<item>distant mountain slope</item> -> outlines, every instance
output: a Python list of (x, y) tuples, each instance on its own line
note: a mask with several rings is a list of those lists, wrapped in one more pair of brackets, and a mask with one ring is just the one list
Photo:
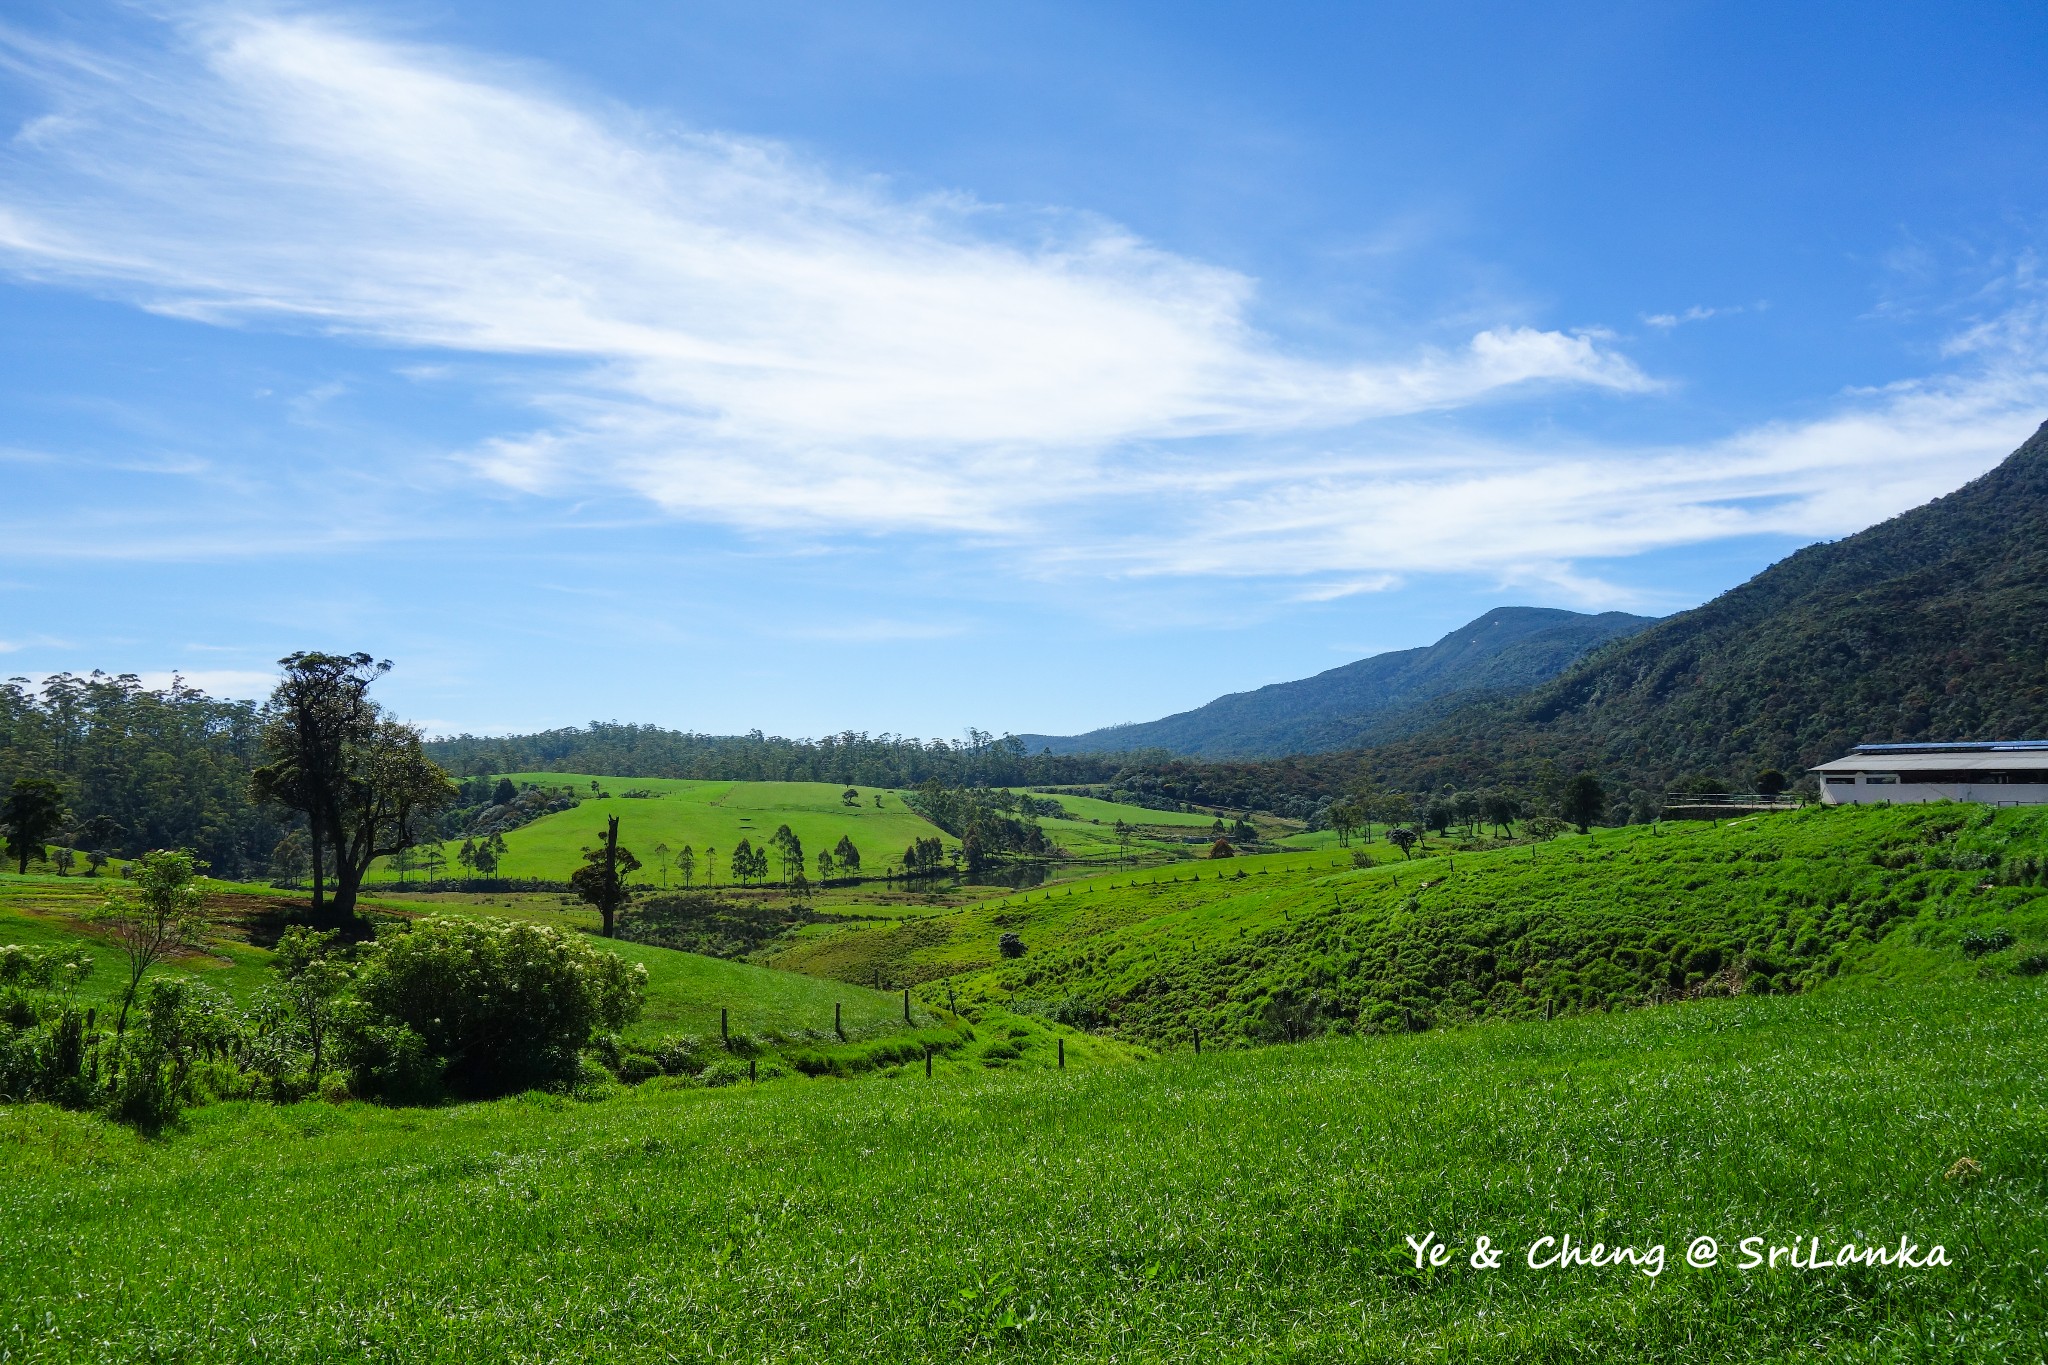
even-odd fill
[(1949, 495), (1843, 540), (1805, 548), (1698, 609), (1677, 614), (1513, 702), (1464, 708), (1423, 732), (1359, 757), (1366, 774), (1410, 788), (1490, 780), (1543, 764), (1596, 767), (1627, 783), (1654, 789), (1689, 773), (1710, 773), (1740, 784), (1766, 765), (1795, 773), (1858, 742), (2048, 736), (2048, 423), (1995, 470)]
[(1204, 758), (1253, 758), (1354, 748), (1405, 733), (1434, 712), (1424, 708), (1445, 698), (1495, 696), (1524, 691), (1555, 676), (1595, 647), (1644, 629), (1655, 619), (1614, 612), (1591, 616), (1552, 608), (1506, 607), (1496, 608), (1430, 646), (1372, 656), (1308, 678), (1223, 697), (1194, 710), (1152, 722), (1110, 727), (1075, 736), (1020, 736), (1031, 754), (1048, 747), (1056, 754), (1158, 750)]

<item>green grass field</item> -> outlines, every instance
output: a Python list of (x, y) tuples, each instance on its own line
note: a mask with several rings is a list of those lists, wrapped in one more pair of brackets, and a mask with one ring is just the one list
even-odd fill
[[(535, 1097), (432, 1111), (221, 1105), (193, 1113), (186, 1131), (152, 1143), (97, 1119), (39, 1107), (0, 1109), (0, 1352), (17, 1361), (1117, 1360), (1122, 1361), (2018, 1361), (2048, 1354), (2048, 1307), (2039, 1248), (2048, 1244), (2048, 1084), (2039, 1065), (2043, 983), (2004, 981), (1712, 1001), (1619, 1014), (1187, 1057), (1135, 1069), (969, 1074), (702, 1091), (644, 1088), (598, 1104)], [(1736, 1242), (1749, 1235), (1777, 1244), (1942, 1244), (1948, 1268), (1737, 1269)], [(1528, 1244), (1569, 1233), (1576, 1242), (1666, 1247), (1666, 1269), (1528, 1269)], [(1404, 1238), (1430, 1232), (1458, 1249), (1446, 1266), (1418, 1271)], [(1689, 1269), (1684, 1248), (1702, 1234), (1720, 1241), (1720, 1265)], [(1494, 1271), (1468, 1265), (1478, 1235), (1510, 1253)], [(1944, 1179), (1966, 1157), (1982, 1174)]]
[[(861, 851), (864, 868), (877, 872), (900, 859), (905, 848), (917, 838), (939, 836), (952, 848), (958, 843), (906, 808), (901, 792), (861, 789), (859, 805), (842, 804), (843, 787), (824, 783), (774, 782), (714, 782), (654, 779), (597, 778), (610, 798), (588, 797), (591, 774), (528, 773), (510, 775), (514, 781), (573, 786), (586, 797), (578, 807), (541, 818), (505, 835), (507, 851), (498, 876), (564, 881), (579, 863), (581, 850), (601, 839), (608, 816), (620, 817), (620, 840), (645, 864), (644, 881), (659, 884), (654, 845), (667, 844), (671, 857), (687, 844), (697, 855), (696, 883), (704, 884), (706, 849), (717, 849), (719, 884), (729, 881), (729, 854), (742, 838), (761, 846), (785, 822), (801, 840), (810, 859), (848, 836)], [(451, 875), (462, 875), (453, 860), (459, 840), (441, 847)], [(382, 865), (372, 875), (380, 881), (398, 880), (398, 873)], [(651, 798), (627, 798), (624, 791), (649, 790)], [(679, 874), (670, 867), (669, 885), (679, 885)]]
[[(0, 1111), (0, 1358), (27, 1360), (916, 1360), (979, 1356), (1047, 1360), (2012, 1360), (2048, 1358), (2048, 1093), (2039, 1042), (2048, 986), (2048, 811), (1931, 807), (1817, 809), (1710, 826), (1615, 830), (1514, 847), (1353, 866), (1349, 851), (1321, 850), (1125, 869), (894, 923), (818, 928), (777, 958), (805, 976), (625, 944), (653, 978), (639, 1041), (710, 1032), (728, 1000), (735, 1030), (783, 1035), (768, 1081), (711, 1090), (661, 1078), (635, 1088), (414, 1110), (343, 1104), (202, 1106), (160, 1139), (39, 1105)], [(55, 941), (99, 885), (0, 876), (0, 941)], [(1945, 1247), (1946, 1267), (1739, 1265), (1742, 1238), (1833, 1261), (1843, 1243)], [(1569, 1233), (1577, 1245), (1663, 1247), (1664, 1267), (1528, 1267), (1530, 1244)], [(262, 978), (262, 950), (228, 941), (218, 962), (185, 962), (235, 992)], [(442, 904), (437, 912), (574, 920), (535, 898)], [(854, 985), (874, 974), (919, 985), (917, 1025), (903, 1029), (900, 997)], [(1430, 1232), (1458, 1252), (1421, 1270), (1404, 1239)], [(1492, 1270), (1469, 1262), (1480, 1235), (1510, 1254)], [(1716, 1237), (1719, 1264), (1687, 1266), (1686, 1247)], [(826, 1035), (832, 1002), (846, 1004), (849, 1043)], [(1024, 957), (1000, 957), (1003, 932), (1022, 935)], [(943, 1023), (950, 985), (964, 1020)], [(928, 1081), (921, 1048), (943, 1047)]]

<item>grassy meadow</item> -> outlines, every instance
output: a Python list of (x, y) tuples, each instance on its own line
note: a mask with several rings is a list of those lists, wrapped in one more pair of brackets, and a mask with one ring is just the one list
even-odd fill
[[(511, 879), (565, 880), (578, 864), (582, 850), (600, 838), (608, 816), (620, 817), (621, 840), (644, 863), (638, 879), (659, 887), (664, 879), (653, 849), (660, 843), (668, 848), (667, 886), (681, 886), (672, 857), (686, 845), (696, 853), (695, 885), (705, 885), (705, 850), (717, 849), (719, 885), (729, 884), (729, 854), (742, 837), (759, 847), (785, 822), (800, 837), (809, 859), (849, 837), (862, 853), (864, 874), (872, 877), (898, 865), (906, 847), (919, 838), (938, 837), (950, 851), (959, 843), (904, 805), (905, 791), (860, 788), (858, 802), (846, 804), (842, 785), (811, 782), (737, 782), (603, 777), (585, 774), (527, 772), (504, 774), (516, 783), (572, 787), (583, 800), (577, 808), (548, 815), (504, 835), (507, 850), (496, 875)], [(1150, 810), (1085, 796), (1041, 796), (1060, 803), (1068, 815), (1039, 820), (1048, 837), (1074, 859), (1117, 860), (1127, 851), (1113, 832), (1119, 819), (1134, 829), (1128, 852), (1153, 860), (1163, 856), (1186, 857), (1195, 841), (1206, 846), (1214, 815)], [(372, 880), (380, 884), (421, 882), (419, 870), (402, 873), (385, 861), (372, 871)], [(464, 876), (454, 859), (460, 840), (439, 845), (448, 876)]]
[[(576, 808), (543, 817), (504, 835), (507, 848), (498, 876), (563, 881), (580, 862), (581, 850), (598, 842), (611, 815), (620, 818), (620, 839), (646, 867), (639, 877), (652, 885), (661, 883), (654, 845), (666, 844), (671, 858), (687, 844), (697, 854), (696, 885), (704, 885), (706, 849), (717, 849), (717, 882), (729, 882), (729, 854), (742, 838), (759, 847), (785, 822), (797, 834), (810, 858), (848, 836), (875, 871), (899, 861), (905, 848), (919, 837), (941, 837), (950, 849), (958, 843), (903, 805), (903, 792), (861, 789), (858, 804), (844, 804), (841, 785), (804, 782), (732, 782), (596, 777), (586, 774), (528, 773), (509, 775), (515, 782), (574, 787), (584, 800)], [(450, 875), (462, 875), (453, 860), (460, 840), (441, 846)], [(372, 874), (382, 882), (400, 878), (387, 862)], [(668, 885), (680, 886), (679, 872), (670, 863)], [(592, 796), (589, 784), (595, 780), (610, 796)]]
[[(1140, 1068), (976, 1072), (708, 1091), (642, 1087), (593, 1104), (540, 1095), (437, 1110), (218, 1104), (157, 1143), (91, 1118), (35, 1106), (0, 1110), (0, 1352), (17, 1361), (1112, 1360), (1147, 1361), (2022, 1360), (2048, 1352), (2048, 1307), (2039, 1250), (2048, 1240), (2048, 1086), (2038, 1062), (2044, 983), (2010, 980), (1703, 1001), (1672, 1008), (1165, 1059)], [(1948, 1268), (1738, 1269), (1737, 1241), (1793, 1242), (1943, 1245)], [(1528, 1269), (1529, 1243), (1569, 1233), (1577, 1242), (1666, 1247), (1666, 1268)], [(1431, 1232), (1458, 1251), (1445, 1266), (1418, 1270), (1404, 1238)], [(1704, 1234), (1724, 1248), (1716, 1268), (1689, 1269), (1684, 1248)], [(1468, 1265), (1478, 1235), (1510, 1253), (1497, 1270)]]

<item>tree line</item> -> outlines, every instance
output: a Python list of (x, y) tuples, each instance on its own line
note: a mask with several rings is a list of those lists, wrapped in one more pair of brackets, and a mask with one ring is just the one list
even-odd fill
[(814, 739), (792, 739), (754, 731), (739, 736), (715, 736), (646, 725), (596, 722), (520, 736), (482, 737), (466, 734), (429, 742), (428, 754), (459, 776), (514, 772), (597, 772), (623, 777), (750, 781), (821, 781), (861, 787), (915, 788), (932, 779), (953, 787), (1031, 786), (1108, 780), (1126, 766), (1126, 756), (1029, 754), (1018, 737), (970, 729), (963, 740), (920, 739), (893, 734), (847, 731)]
[(94, 672), (86, 676), (60, 672), (35, 685), (19, 676), (0, 685), (0, 789), (28, 820), (12, 850), (21, 864), (30, 844), (57, 843), (80, 859), (133, 858), (153, 848), (188, 848), (223, 876), (242, 876), (264, 867), (281, 831), (280, 817), (251, 790), (250, 776), (262, 760), (263, 711), (253, 702), (216, 699), (178, 680), (162, 689), (145, 688), (137, 676)]

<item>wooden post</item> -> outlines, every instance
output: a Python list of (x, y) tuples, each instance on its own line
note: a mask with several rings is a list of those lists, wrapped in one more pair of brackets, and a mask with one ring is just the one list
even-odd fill
[(1546, 996), (1545, 1002), (1544, 1015), (1545, 1020), (1548, 1021), (1552, 1018), (1552, 1000)]
[(932, 1050), (928, 1045), (925, 1050), (925, 1072), (927, 1079), (931, 1078), (933, 1073)]
[(757, 1059), (750, 1057), (749, 1062), (749, 1075), (750, 1083), (757, 1081)]
[(1197, 1027), (1193, 1029), (1193, 1043), (1195, 1055), (1199, 1056), (1201, 1051), (1201, 1038), (1198, 1026)]
[(1065, 1065), (1064, 1044), (1064, 1038), (1057, 1039), (1058, 1055), (1058, 1067), (1063, 1070)]
[(912, 1022), (910, 999), (910, 991), (906, 988), (902, 993), (903, 1018), (906, 1023)]
[(729, 1044), (730, 1040), (728, 1011), (726, 1007), (721, 1007), (721, 1039), (723, 1043)]
[(950, 1013), (957, 1013), (957, 1009), (955, 1001), (954, 990), (949, 977), (947, 981), (947, 987), (948, 1009)]
[(842, 1024), (842, 1005), (835, 1001), (834, 1014), (834, 1028), (835, 1034), (841, 1041), (845, 1041), (845, 1035)]

